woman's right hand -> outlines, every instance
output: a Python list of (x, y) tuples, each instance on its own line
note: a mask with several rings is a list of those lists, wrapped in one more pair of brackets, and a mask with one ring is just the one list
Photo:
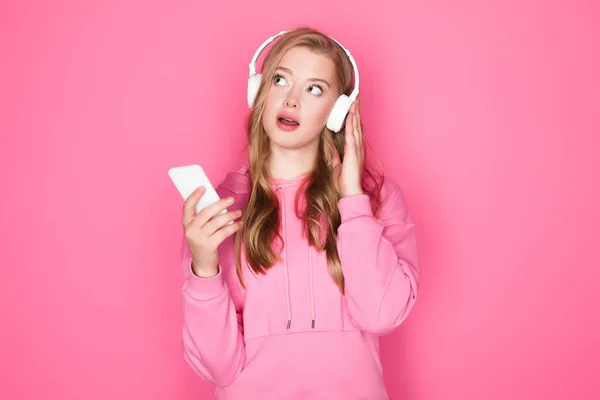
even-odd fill
[(218, 265), (219, 261), (218, 250), (219, 245), (228, 237), (238, 231), (242, 226), (242, 220), (227, 225), (231, 221), (241, 216), (241, 211), (230, 211), (221, 215), (214, 216), (235, 202), (233, 197), (222, 199), (206, 207), (196, 214), (195, 208), (206, 189), (201, 186), (192, 193), (184, 203), (182, 220), (185, 236), (193, 258), (192, 269), (195, 275), (205, 278), (214, 277), (218, 272)]

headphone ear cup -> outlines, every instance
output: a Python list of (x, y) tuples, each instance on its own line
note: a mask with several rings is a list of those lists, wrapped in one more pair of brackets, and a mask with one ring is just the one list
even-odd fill
[(332, 131), (336, 133), (340, 131), (349, 110), (353, 102), (346, 94), (342, 94), (337, 100), (329, 116), (327, 123), (327, 128)]
[(261, 74), (254, 74), (249, 77), (248, 84), (248, 104), (249, 108), (252, 108), (252, 106), (256, 97), (261, 81)]

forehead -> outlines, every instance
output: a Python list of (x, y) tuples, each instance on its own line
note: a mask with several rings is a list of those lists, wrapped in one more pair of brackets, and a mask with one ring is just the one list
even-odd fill
[(330, 57), (313, 51), (308, 48), (303, 46), (299, 46), (291, 49), (286, 52), (280, 61), (279, 66), (290, 69), (295, 76), (306, 78), (318, 78), (325, 79), (331, 82), (334, 80), (335, 72), (335, 66)]

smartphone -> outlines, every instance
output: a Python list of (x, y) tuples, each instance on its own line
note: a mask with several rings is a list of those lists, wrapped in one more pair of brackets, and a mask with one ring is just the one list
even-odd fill
[[(193, 165), (189, 165), (173, 167), (168, 170), (168, 174), (179, 192), (185, 201), (198, 187), (202, 186), (206, 189), (196, 206), (196, 213), (198, 213), (204, 208), (220, 200), (220, 198), (205, 172), (199, 165), (195, 164)], [(228, 212), (226, 208), (212, 217)]]

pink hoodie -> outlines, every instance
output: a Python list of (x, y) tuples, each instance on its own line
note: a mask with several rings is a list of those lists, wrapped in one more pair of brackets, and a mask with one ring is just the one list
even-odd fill
[[(182, 250), (182, 266), (185, 280), (182, 289), (184, 358), (202, 378), (216, 386), (215, 396), (219, 399), (282, 399), (373, 400), (388, 399), (383, 380), (379, 355), (378, 336), (390, 333), (404, 321), (414, 307), (420, 279), (414, 225), (406, 208), (401, 189), (389, 179), (385, 180), (382, 195), (382, 212), (379, 219), (374, 218), (367, 194), (341, 198), (338, 204), (342, 221), (338, 231), (338, 250), (345, 278), (345, 295), (341, 294), (328, 272), (325, 252), (319, 253), (302, 237), (302, 225), (294, 210), (294, 197), (306, 175), (290, 181), (270, 179), (278, 198), (281, 212), (281, 232), (286, 245), (282, 252), (283, 263), (269, 270), (266, 275), (254, 275), (248, 267), (244, 271), (246, 290), (241, 287), (235, 270), (234, 235), (225, 240), (219, 248), (219, 272), (214, 278), (200, 278), (192, 273), (190, 251), (184, 239)], [(216, 189), (221, 197), (233, 196), (237, 199), (230, 209), (244, 209), (250, 191), (246, 166), (236, 172), (230, 173)]]

